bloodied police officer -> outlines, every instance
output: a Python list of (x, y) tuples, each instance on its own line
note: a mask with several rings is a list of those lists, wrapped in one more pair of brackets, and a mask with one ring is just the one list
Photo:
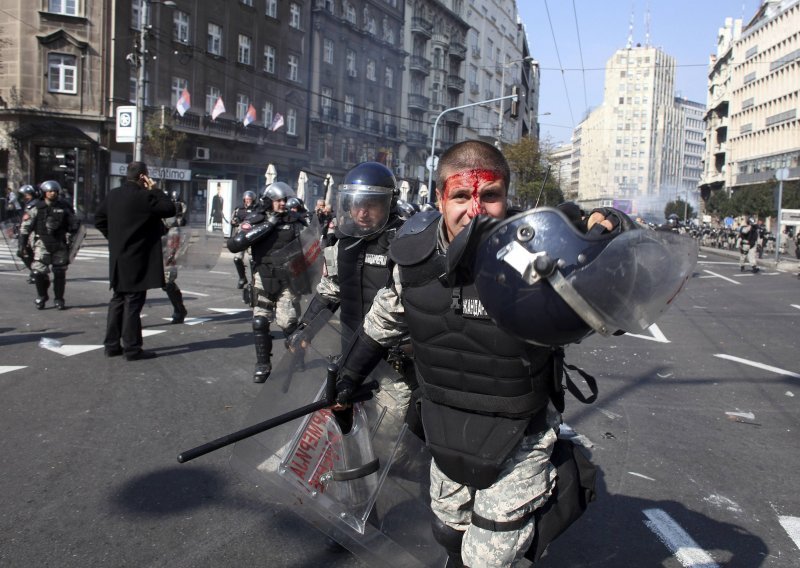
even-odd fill
[[(556, 470), (550, 460), (561, 416), (551, 402), (555, 376), (554, 349), (524, 342), (498, 328), (482, 311), (474, 285), (454, 286), (446, 279), (446, 251), (455, 238), (479, 215), (503, 220), (507, 215), (507, 191), (510, 174), (506, 160), (494, 146), (478, 141), (467, 141), (454, 145), (440, 157), (437, 173), (438, 211), (421, 212), (413, 216), (399, 231), (389, 250), (394, 263), (393, 282), (379, 291), (350, 349), (341, 357), (336, 410), (345, 408), (349, 397), (391, 345), (410, 335), (421, 393), (421, 415), (427, 443), (433, 457), (430, 469), (430, 499), (435, 517), (434, 536), (448, 551), (450, 566), (512, 566), (523, 557), (533, 541), (536, 529), (534, 511), (546, 503), (556, 483)], [(598, 211), (583, 221), (584, 228), (599, 223), (607, 230), (615, 230), (615, 220)]]
[(248, 216), (247, 223), (242, 224), (239, 232), (228, 240), (228, 249), (235, 253), (243, 251), (249, 247), (254, 267), (254, 289), (249, 293), (253, 310), (253, 328), (256, 353), (256, 361), (253, 380), (257, 383), (264, 383), (272, 371), (271, 360), (273, 341), (270, 331), (270, 324), (275, 321), (288, 338), (298, 325), (300, 296), (296, 288), (297, 282), (291, 276), (289, 264), (302, 250), (299, 238), (302, 231), (306, 226), (305, 217), (296, 215), (287, 210), (286, 203), (288, 198), (294, 196), (291, 189), (285, 182), (274, 182), (266, 188), (262, 197), (265, 212)]
[(31, 268), (37, 292), (35, 303), (37, 309), (43, 310), (49, 298), (50, 279), (49, 274), (52, 267), (53, 274), (54, 306), (60, 310), (66, 309), (64, 297), (67, 267), (69, 263), (70, 247), (73, 236), (80, 226), (69, 205), (59, 199), (61, 187), (57, 181), (47, 180), (40, 185), (42, 197), (35, 205), (26, 209), (20, 228), (18, 257), (24, 258), (27, 253), (31, 236), (34, 238)]

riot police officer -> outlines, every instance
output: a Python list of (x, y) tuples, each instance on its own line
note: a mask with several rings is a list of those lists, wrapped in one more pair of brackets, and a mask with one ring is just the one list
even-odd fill
[(253, 380), (257, 383), (264, 383), (271, 372), (272, 337), (270, 333), (270, 324), (275, 321), (287, 337), (297, 328), (300, 296), (289, 268), (292, 261), (302, 253), (299, 237), (305, 225), (302, 219), (290, 213), (286, 207), (287, 199), (294, 195), (291, 189), (285, 182), (274, 182), (266, 188), (262, 197), (265, 208), (264, 213), (249, 216), (247, 223), (242, 226), (242, 230), (228, 240), (228, 249), (235, 253), (250, 248), (254, 269), (254, 284), (250, 297), (253, 308), (253, 328), (256, 353), (256, 362)]
[(760, 236), (756, 218), (750, 217), (747, 224), (740, 228), (738, 237), (739, 259), (740, 271), (745, 272), (745, 263), (749, 262), (752, 273), (756, 273), (760, 270), (757, 264), (757, 247)]
[(182, 293), (176, 282), (178, 271), (176, 255), (180, 244), (180, 235), (168, 230), (172, 228), (182, 227), (186, 225), (186, 214), (187, 208), (182, 199), (179, 191), (173, 190), (170, 196), (175, 206), (176, 216), (164, 219), (167, 232), (164, 238), (166, 240), (164, 254), (164, 266), (165, 284), (162, 288), (166, 293), (173, 307), (171, 319), (171, 324), (178, 324), (183, 323), (188, 313), (183, 302)]
[(72, 237), (78, 229), (79, 224), (68, 205), (59, 199), (61, 187), (57, 181), (49, 180), (42, 183), (39, 188), (43, 197), (36, 204), (25, 211), (20, 229), (19, 246), (18, 255), (23, 258), (29, 245), (31, 235), (33, 235), (33, 257), (31, 266), (37, 291), (35, 303), (37, 309), (43, 310), (49, 298), (50, 279), (49, 274), (52, 268), (53, 277), (54, 303), (56, 308), (60, 310), (66, 309), (64, 298), (67, 268), (69, 261)]
[[(242, 222), (244, 222), (248, 215), (257, 210), (259, 206), (255, 192), (249, 190), (244, 192), (243, 197), (243, 205), (234, 210), (231, 220), (231, 224), (234, 228), (234, 235), (237, 233)], [(243, 250), (234, 254), (233, 262), (235, 266), (238, 276), (237, 288), (241, 289), (247, 284), (247, 280), (244, 259), (247, 250)]]
[[(23, 216), (25, 211), (35, 206), (38, 201), (39, 195), (38, 190), (28, 183), (19, 188), (20, 203), (23, 211)], [(30, 243), (23, 250), (24, 255), (21, 258), (25, 266), (29, 271), (29, 276), (26, 283), (32, 284), (35, 283), (35, 276), (31, 267), (33, 260), (33, 252)]]

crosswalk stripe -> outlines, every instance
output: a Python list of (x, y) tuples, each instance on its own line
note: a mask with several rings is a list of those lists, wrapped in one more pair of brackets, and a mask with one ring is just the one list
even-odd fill
[(28, 368), (25, 366), (0, 366), (0, 374), (2, 374), (18, 370)]
[(780, 516), (779, 521), (781, 525), (788, 534), (798, 548), (800, 549), (800, 518), (788, 516)]
[(662, 542), (685, 568), (718, 568), (718, 565), (709, 554), (700, 547), (681, 526), (670, 517), (665, 511), (658, 509), (649, 509), (642, 511), (648, 518), (645, 524)]
[(780, 368), (733, 356), (724, 354), (716, 354), (713, 356), (723, 359), (729, 360), (772, 372), (778, 374), (788, 376), (794, 378), (800, 378), (800, 374)]

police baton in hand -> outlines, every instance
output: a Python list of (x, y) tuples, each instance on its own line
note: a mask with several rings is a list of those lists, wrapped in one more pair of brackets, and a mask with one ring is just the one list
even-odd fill
[[(291, 421), (295, 419), (332, 406), (336, 404), (336, 383), (338, 375), (338, 366), (332, 363), (327, 369), (325, 389), (323, 397), (319, 400), (281, 415), (250, 426), (201, 445), (181, 453), (177, 457), (178, 463), (184, 463), (237, 442)], [(350, 402), (359, 402), (371, 399), (373, 395), (373, 390), (379, 386), (374, 380), (361, 386), (350, 398)]]

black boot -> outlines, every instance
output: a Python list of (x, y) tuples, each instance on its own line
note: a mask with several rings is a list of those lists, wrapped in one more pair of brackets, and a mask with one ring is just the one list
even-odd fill
[(436, 517), (432, 522), (432, 529), (433, 535), (436, 541), (445, 548), (448, 558), (446, 568), (465, 568), (461, 558), (461, 546), (464, 533), (446, 525)]
[(269, 322), (265, 316), (255, 316), (253, 320), (254, 341), (256, 350), (256, 362), (253, 380), (256, 383), (265, 383), (271, 372), (272, 337), (269, 331)]
[(59, 310), (65, 310), (66, 308), (64, 299), (64, 295), (66, 282), (66, 270), (53, 268), (53, 287), (55, 299), (54, 303), (56, 308)]
[(181, 291), (175, 282), (169, 282), (164, 289), (173, 307), (173, 311), (171, 323), (174, 324), (178, 324), (183, 323), (188, 312), (187, 311), (184, 305)]
[(37, 290), (37, 297), (35, 300), (35, 305), (38, 310), (44, 309), (46, 303), (49, 299), (48, 291), (50, 284), (50, 280), (47, 275), (36, 271), (34, 274), (36, 290)]
[(236, 268), (239, 279), (238, 278), (237, 288), (242, 289), (247, 283), (245, 267), (243, 260), (239, 258), (234, 258), (233, 261)]

